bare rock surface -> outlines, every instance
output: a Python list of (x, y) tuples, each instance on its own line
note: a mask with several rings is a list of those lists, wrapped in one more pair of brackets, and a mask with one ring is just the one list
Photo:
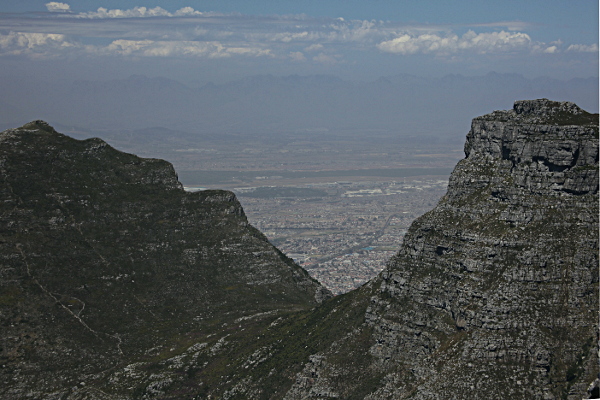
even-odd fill
[[(372, 294), (361, 331), (371, 331), (368, 352), (354, 346), (352, 337), (346, 339), (347, 350), (364, 361), (362, 381), (372, 385), (364, 399), (467, 399), (482, 398), (539, 399), (587, 399), (593, 390), (598, 371), (598, 116), (589, 114), (571, 103), (540, 100), (516, 102), (513, 110), (496, 112), (474, 119), (465, 146), (465, 159), (458, 164), (451, 176), (447, 194), (434, 209), (414, 222), (398, 254), (391, 259), (381, 276), (362, 289)], [(344, 366), (334, 362), (335, 350), (320, 352), (319, 364), (309, 363), (292, 388), (293, 398), (316, 398), (306, 386), (306, 371), (317, 377), (315, 383), (323, 391), (323, 382), (331, 382), (328, 390), (342, 398), (351, 398), (358, 385), (331, 378), (344, 374)]]

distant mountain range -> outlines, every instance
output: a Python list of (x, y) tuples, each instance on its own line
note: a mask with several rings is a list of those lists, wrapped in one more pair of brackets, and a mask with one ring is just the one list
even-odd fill
[(491, 109), (498, 109), (519, 99), (542, 97), (573, 101), (592, 112), (598, 111), (598, 78), (562, 80), (547, 78), (529, 79), (517, 74), (490, 73), (483, 76), (448, 75), (442, 78), (425, 78), (404, 74), (381, 78), (371, 82), (353, 82), (326, 75), (277, 77), (270, 75), (253, 76), (219, 85), (209, 84), (197, 89), (167, 78), (151, 78), (137, 75), (125, 79), (105, 81), (50, 82), (0, 79), (0, 128), (6, 129), (34, 119), (43, 118), (64, 131), (85, 129), (106, 130), (136, 130), (154, 127), (162, 127), (193, 134), (221, 134), (230, 133), (249, 135), (275, 135), (279, 133), (389, 136), (426, 134), (462, 138), (468, 129), (466, 121)]

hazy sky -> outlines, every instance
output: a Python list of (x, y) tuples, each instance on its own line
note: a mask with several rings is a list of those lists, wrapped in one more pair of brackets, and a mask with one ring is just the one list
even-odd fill
[(491, 71), (520, 73), (530, 78), (545, 76), (563, 79), (598, 76), (598, 0), (561, 1), (553, 0), (504, 1), (292, 0), (185, 1), (181, 0), (82, 0), (62, 2), (3, 0), (0, 4), (0, 77), (36, 77), (40, 79), (98, 79), (123, 78), (133, 74), (166, 77), (188, 83), (224, 82), (246, 76), (260, 74), (291, 75), (332, 74), (346, 79), (365, 80), (402, 73), (424, 76), (441, 76), (451, 73), (482, 75)]

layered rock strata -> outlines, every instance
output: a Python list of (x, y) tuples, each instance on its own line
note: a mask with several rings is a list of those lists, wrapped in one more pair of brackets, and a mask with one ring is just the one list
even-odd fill
[[(539, 399), (586, 399), (597, 389), (598, 355), (598, 115), (588, 114), (571, 103), (542, 100), (516, 102), (513, 110), (496, 112), (474, 119), (465, 146), (465, 159), (459, 162), (451, 176), (447, 193), (435, 208), (413, 223), (398, 254), (391, 260), (380, 277), (360, 290), (372, 294), (363, 325), (356, 332), (370, 331), (368, 351), (355, 347), (353, 336), (343, 340), (345, 348), (363, 360), (363, 379), (370, 387), (363, 399), (467, 399), (482, 398)], [(314, 387), (340, 398), (351, 398), (354, 392), (365, 385), (338, 379), (348, 374), (348, 368), (335, 362), (336, 350), (319, 353), (318, 364), (312, 361), (307, 366), (317, 386), (305, 385), (306, 372), (301, 372), (287, 399), (320, 398), (310, 395)]]

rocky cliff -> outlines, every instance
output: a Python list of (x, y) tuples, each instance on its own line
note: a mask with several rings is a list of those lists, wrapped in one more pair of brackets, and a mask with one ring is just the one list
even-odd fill
[[(371, 399), (578, 399), (598, 396), (598, 315), (599, 303), (598, 220), (598, 115), (588, 114), (574, 104), (541, 100), (516, 102), (512, 110), (496, 112), (474, 119), (465, 146), (465, 157), (453, 171), (447, 193), (435, 209), (413, 222), (402, 246), (380, 275), (356, 291), (327, 300), (315, 308), (314, 294), (323, 290), (264, 241), (264, 237), (247, 225), (238, 203), (226, 192), (182, 193), (167, 163), (141, 159), (108, 149), (101, 141), (76, 142), (59, 136), (42, 123), (3, 133), (0, 143), (3, 182), (1, 291), (3, 397), (10, 398), (42, 397), (68, 399)], [(42, 137), (61, 137), (33, 152), (32, 143)]]
[[(474, 119), (465, 146), (465, 156), (452, 173), (447, 193), (436, 208), (414, 222), (401, 248), (378, 279), (361, 289), (371, 295), (363, 326), (326, 351), (312, 357), (286, 398), (292, 399), (315, 398), (315, 390), (339, 398), (353, 398), (355, 392), (369, 385), (360, 399), (467, 399), (482, 398), (527, 399), (579, 399), (598, 394), (598, 172), (598, 115), (590, 115), (571, 103), (559, 103), (543, 99), (534, 101), (517, 101), (511, 111), (499, 111)], [(340, 347), (362, 360), (362, 376), (336, 361)], [(356, 337), (369, 335), (368, 343), (357, 348)]]
[[(58, 133), (43, 121), (36, 121), (0, 134), (0, 398), (84, 398), (102, 395), (103, 391), (92, 383), (103, 378), (119, 365), (127, 365), (133, 360), (164, 359), (196, 339), (227, 330), (235, 323), (259, 315), (274, 315), (313, 307), (330, 294), (303, 270), (272, 246), (261, 233), (249, 225), (235, 196), (227, 191), (184, 192), (171, 165), (165, 161), (141, 158), (115, 150), (99, 139), (78, 141)], [(154, 379), (162, 384), (176, 378), (160, 374)], [(210, 340), (217, 342), (225, 334)]]

